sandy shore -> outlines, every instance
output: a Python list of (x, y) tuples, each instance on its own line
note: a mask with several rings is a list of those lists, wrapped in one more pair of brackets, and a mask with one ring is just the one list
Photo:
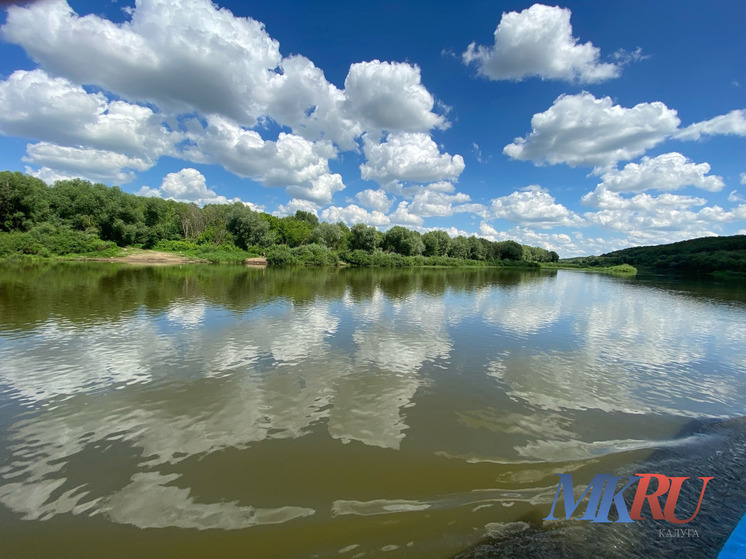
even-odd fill
[[(208, 261), (172, 253), (148, 250), (125, 248), (123, 256), (104, 258), (86, 258), (87, 261), (110, 262), (118, 262), (132, 264), (155, 265), (171, 265), (187, 263), (208, 263)], [(246, 266), (267, 266), (268, 263), (265, 257), (253, 257), (245, 260)]]
[(107, 262), (120, 262), (132, 264), (167, 265), (186, 263), (203, 263), (208, 261), (182, 256), (178, 254), (148, 250), (123, 249), (126, 254), (124, 256), (104, 258), (90, 258), (85, 260)]

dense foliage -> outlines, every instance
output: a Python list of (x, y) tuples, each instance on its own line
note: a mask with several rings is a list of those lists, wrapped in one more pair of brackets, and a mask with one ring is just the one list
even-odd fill
[(343, 223), (323, 223), (313, 213), (298, 211), (293, 216), (279, 217), (255, 211), (241, 203), (204, 206), (125, 193), (117, 187), (109, 187), (79, 179), (59, 181), (50, 187), (38, 179), (21, 173), (0, 172), (0, 258), (18, 254), (45, 256), (58, 255), (105, 255), (115, 253), (118, 247), (131, 246), (176, 252), (214, 262), (242, 262), (246, 257), (264, 254), (270, 264), (298, 264), (335, 265), (341, 261), (351, 265), (391, 267), (414, 266), (501, 265), (517, 262), (556, 262), (559, 258), (556, 253), (510, 241), (493, 242), (483, 238), (458, 236), (452, 239), (445, 231), (433, 231), (423, 234), (397, 225), (384, 233), (362, 223), (349, 228)]
[(708, 237), (655, 246), (635, 247), (612, 252), (599, 256), (593, 256), (563, 260), (563, 264), (576, 264), (580, 266), (613, 266), (623, 264), (628, 264), (639, 268), (663, 271), (691, 272), (698, 273), (726, 272), (746, 273), (746, 235), (719, 237)]

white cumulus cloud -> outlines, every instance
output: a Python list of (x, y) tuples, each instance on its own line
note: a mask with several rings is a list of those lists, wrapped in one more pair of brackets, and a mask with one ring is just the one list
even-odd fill
[(694, 206), (703, 206), (707, 202), (704, 198), (678, 195), (667, 193), (655, 196), (645, 193), (638, 194), (631, 197), (625, 197), (618, 193), (608, 190), (600, 184), (595, 190), (583, 196), (581, 202), (585, 205), (600, 209), (646, 211), (651, 211), (663, 208), (674, 210), (688, 209)]
[(610, 170), (602, 175), (602, 181), (599, 186), (615, 192), (640, 192), (652, 189), (663, 191), (670, 191), (688, 186), (692, 186), (714, 192), (720, 191), (724, 185), (722, 177), (715, 175), (708, 175), (711, 166), (707, 163), (695, 164), (679, 153), (673, 152), (653, 157), (643, 157), (639, 163), (630, 163), (620, 170)]
[(641, 103), (631, 108), (614, 105), (610, 97), (598, 99), (587, 91), (576, 95), (560, 95), (548, 110), (534, 115), (531, 122), (532, 132), (524, 138), (517, 138), (502, 151), (511, 158), (551, 164), (567, 163), (572, 166), (591, 166), (598, 167), (612, 165), (621, 160), (633, 159), (661, 142), (678, 128), (680, 121), (675, 110), (667, 108), (662, 102)]
[(489, 214), (491, 218), (504, 219), (515, 223), (526, 224), (541, 228), (551, 228), (557, 226), (578, 226), (583, 224), (583, 220), (564, 206), (556, 202), (554, 197), (547, 190), (533, 184), (520, 191), (515, 191), (509, 195), (497, 198), (492, 200)]
[(726, 135), (746, 136), (746, 110), (734, 110), (724, 115), (720, 115), (711, 119), (690, 125), (682, 129), (673, 136), (680, 140), (700, 140), (703, 136)]
[(625, 246), (661, 244), (699, 237), (718, 235), (723, 224), (746, 218), (746, 203), (728, 211), (718, 206), (705, 206), (706, 200), (702, 198), (677, 195), (666, 193), (656, 196), (644, 193), (627, 198), (617, 193), (599, 188), (583, 197), (583, 203), (598, 208), (598, 211), (584, 213), (584, 218), (590, 223), (608, 231), (623, 233), (626, 237)]
[(359, 192), (354, 196), (362, 206), (384, 213), (388, 211), (393, 203), (393, 200), (389, 198), (384, 190), (380, 189), (376, 190), (370, 189), (366, 189)]
[(372, 226), (385, 226), (390, 224), (390, 219), (383, 212), (375, 210), (369, 211), (355, 204), (351, 204), (345, 207), (331, 206), (326, 208), (321, 212), (320, 216), (323, 221), (332, 223), (343, 222), (350, 226), (358, 223), (362, 223)]
[[(185, 168), (177, 172), (169, 173), (164, 177), (160, 187), (156, 189), (144, 186), (138, 191), (138, 195), (159, 197), (184, 202), (192, 202), (200, 206), (207, 204), (224, 204), (242, 201), (237, 198), (229, 199), (216, 193), (207, 187), (206, 178), (197, 170), (193, 168)], [(248, 203), (254, 209), (260, 209), (256, 205)]]
[(286, 204), (279, 205), (273, 215), (282, 216), (294, 215), (299, 210), (308, 212), (317, 215), (318, 204), (308, 200), (293, 198)]
[(410, 202), (406, 201), (401, 201), (394, 212), (388, 216), (392, 224), (401, 225), (408, 227), (418, 227), (422, 225), (424, 221), (422, 217), (412, 212), (410, 208)]
[(524, 244), (541, 247), (547, 250), (554, 250), (563, 257), (583, 254), (583, 248), (577, 245), (567, 233), (554, 233), (538, 232), (528, 227), (522, 226), (516, 226), (510, 229), (501, 231), (496, 229), (484, 221), (480, 225), (478, 235), (492, 241), (499, 241), (512, 240)]
[(522, 80), (529, 77), (539, 77), (543, 79), (557, 79), (587, 83), (601, 82), (616, 77), (620, 74), (620, 65), (599, 62), (600, 50), (589, 42), (581, 44), (573, 35), (570, 21), (571, 10), (564, 8), (536, 4), (520, 12), (505, 12), (494, 33), (494, 44), (490, 46), (477, 46), (472, 42), (462, 56), (464, 64), (476, 63), (479, 74), (493, 80)]
[(329, 204), (334, 193), (345, 188), (340, 175), (330, 173), (328, 159), (336, 156), (336, 150), (330, 141), (313, 142), (294, 134), (280, 133), (276, 142), (264, 140), (258, 132), (244, 128), (223, 117), (210, 117), (206, 129), (190, 134), (194, 145), (184, 150), (185, 157), (197, 163), (218, 163), (228, 170), (241, 177), (249, 177), (269, 187), (288, 187), (288, 193), (292, 196), (322, 204)]
[[(314, 63), (300, 54), (283, 57), (278, 41), (270, 36), (261, 22), (238, 16), (208, 0), (138, 0), (125, 21), (116, 23), (96, 14), (78, 15), (65, 0), (49, 1), (10, 6), (0, 32), (4, 40), (21, 46), (43, 69), (16, 72), (0, 84), (0, 131), (64, 147), (115, 153), (129, 166), (107, 176), (131, 179), (134, 160), (148, 160), (154, 165), (164, 154), (196, 163), (218, 164), (238, 176), (251, 178), (267, 186), (286, 186), (291, 197), (320, 206), (331, 203), (333, 194), (345, 188), (341, 176), (329, 172), (328, 160), (337, 156), (337, 149), (359, 151), (358, 139), (365, 134), (422, 134), (420, 150), (409, 148), (413, 161), (398, 160), (386, 171), (383, 153), (369, 165), (371, 175), (390, 173), (397, 180), (423, 180), (455, 179), (464, 167), (461, 156), (440, 155), (427, 133), (450, 126), (445, 116), (450, 108), (437, 101), (422, 83), (420, 68), (415, 64), (374, 60), (350, 65), (343, 90), (330, 83)], [(263, 137), (268, 122), (287, 128), (276, 139)], [(64, 168), (50, 168), (43, 173), (67, 173), (73, 160)]]
[(437, 217), (450, 216), (458, 212), (471, 211), (482, 211), (486, 208), (477, 204), (465, 204), (471, 200), (469, 195), (460, 192), (452, 194), (430, 189), (429, 187), (419, 187), (410, 204), (407, 209), (408, 212), (423, 218), (430, 217)]
[(358, 118), (367, 129), (410, 132), (426, 132), (433, 128), (447, 128), (447, 122), (444, 117), (433, 112), (434, 98), (422, 84), (419, 67), (404, 63), (374, 61), (352, 64), (345, 82), (345, 105), (348, 113)]
[(40, 175), (51, 177), (57, 174), (58, 178), (67, 177), (80, 177), (94, 181), (126, 183), (134, 179), (134, 171), (142, 171), (150, 169), (154, 163), (146, 159), (134, 157), (111, 151), (61, 146), (45, 142), (40, 142), (36, 144), (28, 144), (23, 161), (35, 165), (41, 166)]
[(95, 83), (128, 99), (145, 100), (180, 111), (197, 110), (205, 114), (224, 114), (244, 124), (253, 125), (258, 117), (267, 112), (269, 85), (282, 60), (278, 43), (267, 34), (262, 24), (249, 18), (237, 18), (228, 9), (219, 9), (208, 0), (138, 0), (130, 21), (118, 24), (95, 15), (78, 16), (64, 0), (51, 0), (24, 6), (10, 6), (2, 33), (5, 40), (21, 45), (33, 58), (52, 72), (80, 83)]
[[(177, 154), (176, 144), (184, 138), (181, 133), (171, 131), (163, 124), (162, 117), (150, 108), (121, 101), (110, 101), (101, 93), (90, 93), (66, 79), (53, 77), (42, 70), (24, 71), (18, 70), (0, 84), (0, 129), (5, 134), (43, 140), (38, 144), (29, 147), (26, 161), (44, 165), (56, 164), (55, 171), (97, 179), (126, 181), (131, 179), (131, 173), (124, 168), (141, 171), (151, 168), (160, 156)], [(97, 156), (102, 160), (98, 164), (94, 160)]]
[(400, 181), (409, 181), (417, 183), (457, 179), (465, 167), (463, 157), (459, 154), (452, 156), (447, 153), (441, 153), (436, 144), (427, 133), (407, 133), (390, 133), (383, 142), (378, 143), (368, 135), (364, 135), (364, 151), (367, 161), (360, 166), (362, 179), (374, 180), (383, 186)]

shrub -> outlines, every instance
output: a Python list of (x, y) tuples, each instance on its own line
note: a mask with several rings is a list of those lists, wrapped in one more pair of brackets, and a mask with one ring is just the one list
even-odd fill
[(266, 252), (266, 258), (268, 263), (272, 265), (286, 265), (295, 263), (295, 259), (289, 247), (285, 245), (275, 245), (268, 248)]
[(291, 253), (296, 263), (321, 266), (328, 265), (336, 265), (338, 261), (338, 256), (325, 246), (313, 243), (315, 244), (305, 245), (291, 249)]

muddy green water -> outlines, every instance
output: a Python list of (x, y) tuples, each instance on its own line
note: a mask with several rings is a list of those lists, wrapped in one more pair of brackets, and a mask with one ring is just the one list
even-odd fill
[(449, 558), (514, 521), (537, 523), (547, 515), (556, 490), (556, 473), (574, 473), (579, 481), (645, 460), (652, 451), (683, 443), (693, 422), (746, 416), (746, 290), (741, 282), (689, 281), (650, 277), (624, 279), (569, 271), (278, 269), (206, 266), (138, 267), (88, 263), (0, 268), (0, 554), (4, 557), (247, 557), (251, 558), (354, 557)]

